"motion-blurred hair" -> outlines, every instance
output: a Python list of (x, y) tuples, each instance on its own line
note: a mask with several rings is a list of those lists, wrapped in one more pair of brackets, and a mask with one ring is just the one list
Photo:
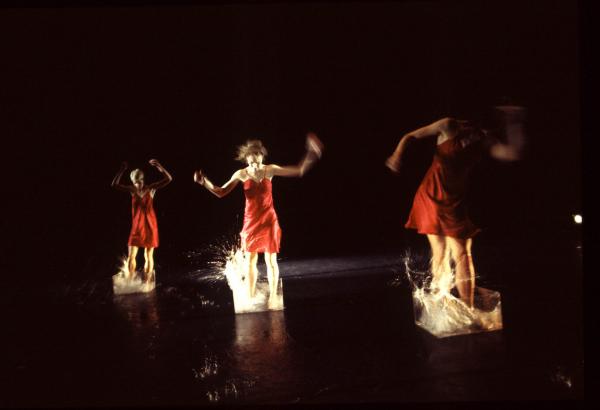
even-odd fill
[(264, 157), (268, 156), (267, 155), (267, 151), (266, 149), (260, 140), (247, 140), (245, 144), (238, 146), (236, 160), (240, 161), (245, 162), (247, 155), (260, 154)]
[(141, 177), (143, 177), (143, 172), (139, 169), (133, 169), (135, 170), (131, 171), (130, 176), (131, 181), (134, 183)]

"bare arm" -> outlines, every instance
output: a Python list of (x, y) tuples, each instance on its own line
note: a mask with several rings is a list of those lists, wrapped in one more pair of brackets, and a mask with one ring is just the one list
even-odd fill
[(299, 163), (298, 165), (292, 166), (281, 166), (273, 164), (268, 165), (268, 176), (302, 177), (309, 169), (313, 167), (317, 160), (322, 156), (323, 144), (314, 133), (308, 133), (307, 136), (306, 143), (307, 151), (304, 157)]
[(164, 187), (170, 183), (173, 179), (170, 173), (155, 159), (151, 159), (149, 162), (152, 166), (156, 167), (158, 171), (164, 175), (163, 179), (154, 183), (148, 185), (148, 189), (155, 190)]
[(121, 184), (121, 179), (123, 174), (127, 168), (128, 164), (124, 161), (121, 165), (121, 167), (118, 172), (115, 176), (112, 181), (111, 186), (112, 187), (118, 190), (131, 193), (133, 192), (133, 186), (129, 185), (125, 185)]
[(221, 187), (215, 185), (203, 174), (201, 170), (199, 170), (194, 173), (194, 181), (199, 184), (203, 186), (212, 193), (219, 198), (222, 198), (230, 193), (237, 185), (241, 179), (241, 170), (236, 171), (232, 176), (228, 182), (227, 182)]
[(394, 172), (399, 172), (400, 165), (402, 157), (406, 149), (407, 143), (408, 145), (412, 139), (420, 139), (437, 136), (441, 134), (449, 134), (449, 126), (452, 119), (448, 118), (444, 118), (433, 123), (410, 132), (404, 135), (400, 140), (394, 152), (386, 161), (386, 166)]
[(490, 155), (494, 158), (503, 161), (515, 161), (521, 159), (523, 155), (523, 151), (525, 143), (525, 134), (523, 122), (526, 110), (522, 107), (512, 106), (499, 106), (495, 108), (501, 112), (504, 118), (505, 125), (506, 139), (507, 143), (503, 143), (496, 139), (488, 132), (485, 133), (488, 141)]

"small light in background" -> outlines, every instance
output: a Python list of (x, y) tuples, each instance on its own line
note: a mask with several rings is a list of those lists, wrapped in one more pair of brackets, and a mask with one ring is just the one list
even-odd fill
[(573, 216), (574, 222), (577, 224), (582, 224), (582, 216), (578, 214), (574, 215)]

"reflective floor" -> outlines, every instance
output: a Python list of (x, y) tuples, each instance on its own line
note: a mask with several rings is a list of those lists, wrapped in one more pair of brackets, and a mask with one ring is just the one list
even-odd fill
[(35, 290), (8, 292), (0, 303), (4, 331), (0, 347), (3, 356), (0, 378), (3, 388), (2, 407), (199, 405), (212, 403), (327, 403), (558, 399), (583, 398), (583, 363), (579, 338), (561, 335), (543, 321), (528, 327), (510, 311), (504, 312), (505, 328), (501, 331), (437, 339), (414, 325), (410, 287), (394, 284), (400, 267), (397, 256), (374, 256), (288, 261), (280, 263), (285, 292), (285, 310), (234, 315), (232, 297), (225, 280), (201, 271), (178, 272), (163, 278), (158, 270), (156, 290), (148, 294), (113, 296), (110, 273), (105, 279)]

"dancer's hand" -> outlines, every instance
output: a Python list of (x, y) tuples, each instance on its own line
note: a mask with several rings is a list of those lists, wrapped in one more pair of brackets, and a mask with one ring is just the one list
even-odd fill
[(489, 153), (494, 158), (503, 161), (516, 161), (522, 159), (527, 137), (524, 127), (524, 123), (527, 111), (525, 107), (514, 105), (495, 106), (495, 108), (500, 114), (504, 123), (504, 129), (506, 144), (496, 140), (489, 148)]
[(124, 172), (128, 167), (128, 163), (125, 161), (124, 161), (121, 163), (120, 172)]
[(204, 176), (202, 171), (200, 170), (199, 170), (194, 173), (194, 181), (199, 184), (202, 185), (204, 185), (205, 180), (205, 176)]
[(399, 173), (401, 164), (400, 159), (392, 155), (386, 160), (385, 165), (387, 167), (393, 172), (397, 174)]
[(162, 172), (163, 168), (164, 169), (160, 163), (156, 159), (152, 159), (149, 162), (152, 166), (156, 167), (158, 170)]
[(311, 151), (315, 153), (319, 159), (322, 155), (322, 153), (324, 146), (322, 142), (317, 136), (314, 132), (310, 132), (308, 133), (307, 134), (306, 143), (306, 147), (308, 151)]

